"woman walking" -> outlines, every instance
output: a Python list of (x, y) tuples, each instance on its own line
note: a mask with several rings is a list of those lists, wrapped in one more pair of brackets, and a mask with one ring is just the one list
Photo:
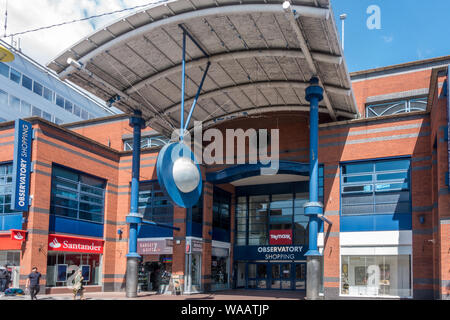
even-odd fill
[(80, 300), (85, 300), (84, 296), (84, 292), (83, 281), (84, 279), (82, 275), (82, 271), (80, 267), (77, 272), (74, 278), (73, 283), (73, 288), (74, 300), (76, 300), (76, 297), (79, 293), (80, 295)]

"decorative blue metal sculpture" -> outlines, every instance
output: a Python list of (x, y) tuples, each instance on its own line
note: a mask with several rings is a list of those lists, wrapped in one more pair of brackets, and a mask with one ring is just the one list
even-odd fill
[(184, 133), (187, 129), (200, 94), (211, 63), (208, 61), (207, 65), (186, 122), (184, 124), (185, 87), (186, 69), (186, 41), (188, 36), (196, 46), (203, 52), (206, 57), (209, 57), (205, 50), (204, 50), (182, 25), (179, 25), (183, 32), (182, 78), (181, 93), (180, 137), (180, 142), (171, 143), (163, 147), (158, 156), (157, 163), (157, 174), (159, 183), (161, 187), (169, 196), (174, 204), (180, 207), (187, 208), (191, 208), (197, 203), (201, 196), (202, 190), (202, 176), (199, 165), (194, 155), (188, 146), (183, 143)]
[(201, 196), (202, 190), (202, 183), (200, 167), (192, 151), (182, 142), (168, 144), (162, 148), (158, 156), (157, 163), (157, 174), (159, 183), (162, 189), (168, 194), (175, 205), (185, 208), (191, 208), (197, 203)]

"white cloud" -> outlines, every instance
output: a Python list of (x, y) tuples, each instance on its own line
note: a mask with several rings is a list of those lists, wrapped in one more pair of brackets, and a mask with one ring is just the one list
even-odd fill
[[(16, 0), (12, 1), (8, 1), (8, 23), (7, 34), (15, 33), (51, 25), (118, 10), (150, 3), (153, 0), (32, 0)], [(63, 51), (90, 34), (94, 32), (94, 28), (102, 27), (132, 12), (128, 11), (124, 13), (112, 15), (87, 21), (79, 22), (54, 28), (21, 35), (15, 38), (16, 42), (20, 37), (21, 47), (23, 52), (40, 63), (45, 65)], [(0, 17), (1, 25), (0, 35), (3, 36), (4, 32), (3, 26), (6, 0), (0, 0)], [(6, 39), (2, 39), (10, 43), (10, 38)]]

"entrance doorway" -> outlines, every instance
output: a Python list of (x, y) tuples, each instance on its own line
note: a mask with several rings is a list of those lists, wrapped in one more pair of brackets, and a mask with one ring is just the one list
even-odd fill
[[(244, 265), (246, 270), (245, 269), (246, 289), (281, 290), (291, 290), (306, 291), (306, 262), (297, 262), (293, 263), (291, 262), (279, 263), (257, 262), (252, 262), (246, 263), (240, 262), (238, 265), (238, 277), (244, 272)], [(238, 278), (236, 283), (243, 285), (243, 281)]]

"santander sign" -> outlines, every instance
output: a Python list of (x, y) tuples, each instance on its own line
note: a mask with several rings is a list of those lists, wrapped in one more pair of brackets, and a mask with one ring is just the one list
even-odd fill
[(57, 235), (49, 235), (48, 246), (48, 250), (51, 251), (79, 252), (82, 253), (92, 253), (103, 254), (103, 248), (104, 240), (90, 239), (86, 238), (76, 237)]

